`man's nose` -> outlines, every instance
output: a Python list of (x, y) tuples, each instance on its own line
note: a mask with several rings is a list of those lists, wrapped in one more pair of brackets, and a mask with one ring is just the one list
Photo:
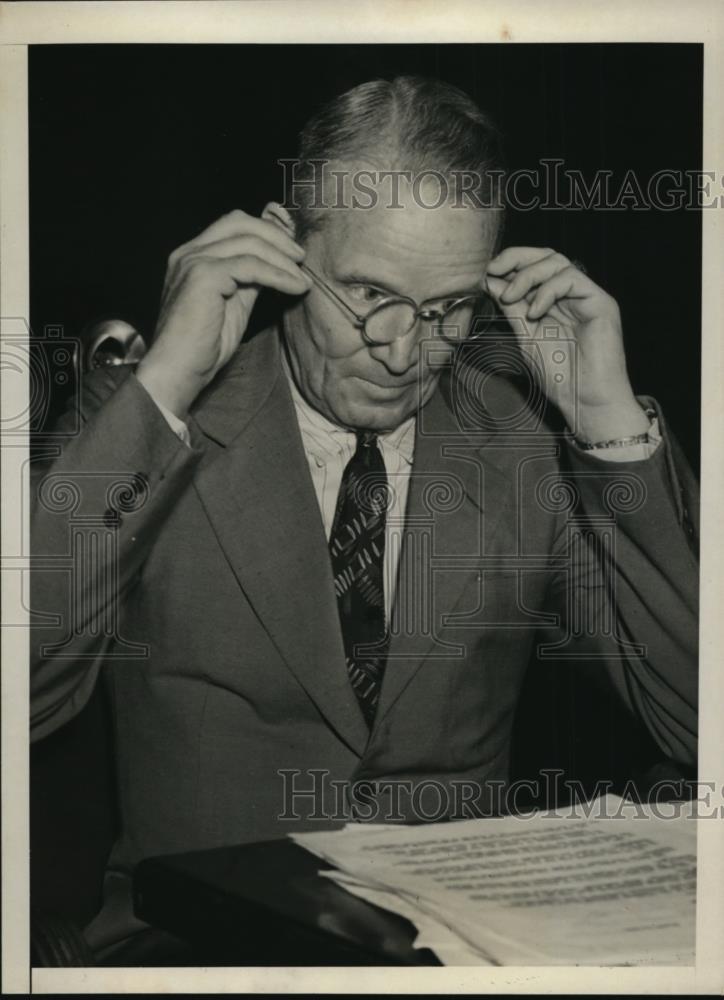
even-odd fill
[(390, 373), (397, 376), (403, 375), (416, 364), (420, 347), (418, 333), (418, 323), (403, 336), (384, 344), (375, 344), (370, 347), (370, 354), (377, 360), (384, 364)]

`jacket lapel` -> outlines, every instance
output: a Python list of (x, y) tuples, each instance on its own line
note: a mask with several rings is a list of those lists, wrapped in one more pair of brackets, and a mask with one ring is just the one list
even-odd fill
[(226, 557), (240, 585), (282, 658), (339, 736), (361, 756), (369, 734), (347, 674), (327, 542), (289, 390), (281, 368), (279, 335), (270, 329), (244, 344), (224, 371), (222, 379), (201, 400), (191, 416), (203, 433), (224, 447), (203, 461), (194, 483)]
[(492, 428), (483, 433), (463, 431), (450, 403), (449, 388), (441, 386), (418, 417), (415, 448), (392, 621), (392, 632), (387, 663), (375, 725), (381, 721), (427, 659), (462, 655), (463, 650), (448, 644), (438, 633), (472, 578), (479, 573), (480, 557), (489, 553), (502, 512), (514, 499), (514, 478), (497, 451), (486, 448), (494, 434)]
[[(280, 340), (277, 331), (268, 330), (245, 342), (215, 382), (198, 401), (189, 420), (221, 448), (209, 449), (193, 482), (236, 579), (285, 662), (341, 739), (361, 757), (370, 736), (348, 678), (327, 543), (288, 385), (280, 365)], [(444, 382), (418, 417), (414, 459), (403, 532), (389, 653), (375, 728), (398, 699), (426, 659), (461, 654), (442, 640), (438, 632), (479, 567), (478, 557), (491, 554), (500, 516), (515, 499), (515, 453), (495, 447), (496, 430), (491, 422), (486, 431), (462, 429)]]

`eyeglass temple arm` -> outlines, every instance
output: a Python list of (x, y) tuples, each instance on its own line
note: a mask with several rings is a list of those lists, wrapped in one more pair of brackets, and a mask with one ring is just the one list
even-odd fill
[(333, 289), (325, 282), (307, 265), (303, 263), (298, 266), (311, 277), (320, 288), (351, 316), (354, 318), (355, 324), (358, 328), (363, 328), (365, 321), (365, 317), (359, 315), (339, 296), (335, 293)]

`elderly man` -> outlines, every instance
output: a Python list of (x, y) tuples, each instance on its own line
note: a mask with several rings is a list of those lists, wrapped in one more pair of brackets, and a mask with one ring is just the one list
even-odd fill
[[(261, 839), (355, 815), (409, 820), (484, 814), (499, 807), (491, 792), (507, 779), (511, 724), (526, 668), (535, 655), (584, 656), (599, 664), (669, 758), (691, 764), (696, 756), (696, 561), (691, 540), (696, 488), (654, 401), (635, 397), (627, 375), (616, 302), (565, 257), (548, 249), (510, 247), (496, 254), (502, 215), (491, 182), (498, 169), (496, 132), (467, 96), (437, 81), (400, 78), (364, 84), (334, 100), (307, 125), (287, 206), (271, 202), (259, 218), (234, 210), (171, 254), (154, 343), (138, 367), (95, 372), (81, 394), (82, 427), (53, 462), (39, 465), (33, 540), (38, 554), (65, 554), (73, 537), (84, 555), (76, 574), (37, 569), (33, 583), (33, 731), (40, 738), (83, 708), (102, 668), (112, 687), (122, 831), (109, 863), (108, 902), (91, 932), (97, 945), (129, 928), (128, 875), (143, 856)], [(244, 338), (261, 288), (286, 297), (280, 325)], [(518, 342), (479, 336), (480, 302), (487, 297), (509, 321)], [(529, 362), (529, 391), (505, 376), (523, 355)], [(555, 434), (545, 419), (545, 396), (568, 428)], [(460, 197), (453, 180), (477, 176), (476, 197)], [(321, 161), (321, 183), (307, 183)]]

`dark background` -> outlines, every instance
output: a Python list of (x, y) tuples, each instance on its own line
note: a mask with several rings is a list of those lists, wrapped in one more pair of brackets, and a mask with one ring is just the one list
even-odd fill
[[(463, 88), (490, 112), (504, 135), (509, 168), (536, 168), (542, 157), (559, 157), (590, 180), (598, 169), (611, 169), (619, 182), (631, 168), (644, 182), (659, 169), (701, 169), (703, 48), (698, 45), (499, 45), (209, 46), (35, 46), (30, 49), (31, 323), (36, 336), (49, 324), (62, 325), (69, 336), (78, 336), (89, 321), (110, 316), (123, 317), (147, 335), (153, 332), (167, 254), (234, 206), (257, 213), (269, 199), (282, 200), (280, 158), (295, 156), (298, 129), (323, 100), (366, 79), (410, 72), (437, 76)], [(700, 266), (700, 213), (684, 209), (673, 211), (541, 211), (508, 213), (505, 244), (551, 246), (585, 263), (590, 275), (617, 299), (622, 309), (630, 370), (635, 391), (653, 394), (661, 405), (696, 468), (699, 448)]]
[[(268, 199), (282, 200), (280, 158), (295, 156), (297, 131), (320, 102), (364, 80), (403, 73), (432, 74), (464, 88), (491, 114), (504, 134), (508, 167), (535, 169), (542, 157), (559, 157), (590, 180), (597, 169), (610, 169), (619, 180), (632, 168), (644, 183), (656, 170), (701, 170), (703, 47), (696, 45), (503, 45), (207, 46), (35, 46), (30, 48), (30, 252), (31, 325), (37, 337), (47, 325), (63, 326), (67, 336), (78, 337), (89, 321), (112, 316), (126, 319), (147, 335), (153, 331), (167, 254), (234, 206), (257, 214)], [(696, 470), (699, 459), (701, 225), (698, 211), (539, 211), (509, 213), (504, 243), (551, 246), (585, 263), (591, 276), (617, 299), (622, 311), (630, 371), (635, 390), (656, 396)], [(100, 869), (113, 828), (112, 791), (99, 762), (106, 760), (104, 708), (100, 693), (81, 717), (34, 749), (32, 799), (33, 891), (36, 902), (69, 906), (79, 919), (88, 917), (97, 905)], [(535, 776), (540, 767), (559, 767), (589, 783), (601, 776), (621, 780), (631, 775), (631, 760), (641, 767), (657, 759), (657, 752), (638, 724), (624, 716), (610, 692), (599, 690), (569, 665), (547, 664), (530, 671), (516, 725), (514, 774)], [(51, 418), (71, 390), (69, 383), (52, 399)], [(87, 746), (105, 749), (92, 757)]]

